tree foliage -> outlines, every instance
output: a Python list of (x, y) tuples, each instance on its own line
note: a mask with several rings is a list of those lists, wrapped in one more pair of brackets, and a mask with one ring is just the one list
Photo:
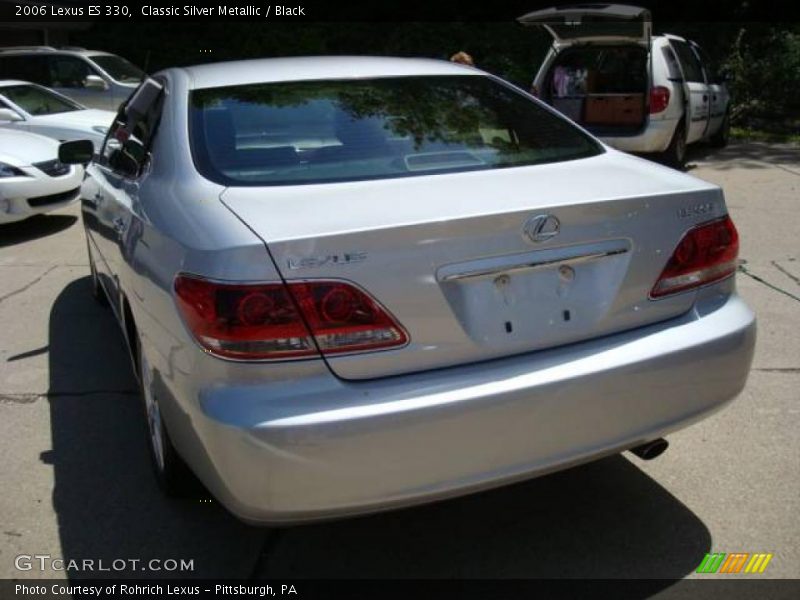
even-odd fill
[[(227, 25), (139, 23), (134, 27), (121, 22), (108, 22), (76, 35), (76, 42), (87, 47), (106, 50), (122, 55), (151, 72), (170, 66), (262, 57), (309, 55), (384, 55), (426, 57), (446, 59), (456, 51), (464, 50), (473, 56), (477, 66), (527, 89), (550, 45), (550, 38), (541, 31), (524, 27), (510, 20), (493, 22), (307, 23), (232, 23)], [(727, 69), (734, 78), (730, 85), (733, 91), (734, 115), (739, 121), (767, 116), (798, 117), (800, 102), (795, 91), (800, 89), (800, 27), (799, 23), (731, 22), (657, 22), (655, 30), (683, 35), (700, 43), (716, 61), (718, 67)]]

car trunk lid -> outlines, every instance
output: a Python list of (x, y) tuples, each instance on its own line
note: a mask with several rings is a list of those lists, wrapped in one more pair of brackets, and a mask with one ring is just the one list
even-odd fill
[[(411, 342), (403, 348), (325, 358), (334, 374), (347, 379), (365, 379), (481, 361), (576, 342), (676, 316), (692, 307), (692, 292), (651, 302), (648, 294), (682, 234), (695, 222), (725, 213), (724, 202), (717, 188), (686, 175), (611, 151), (597, 157), (529, 167), (331, 184), (227, 188), (221, 200), (264, 240), (284, 280), (339, 279), (352, 282), (372, 295), (407, 331)], [(678, 216), (682, 208), (704, 205), (703, 215)]]
[(635, 6), (614, 4), (580, 4), (576, 5), (558, 6), (531, 12), (516, 19), (524, 25), (542, 27), (552, 36), (555, 44), (560, 47), (578, 43), (609, 42), (636, 42), (649, 45), (652, 30), (651, 15), (647, 9)]

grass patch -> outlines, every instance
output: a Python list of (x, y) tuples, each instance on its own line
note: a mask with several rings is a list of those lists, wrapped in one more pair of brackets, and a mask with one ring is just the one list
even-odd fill
[(800, 144), (800, 133), (788, 131), (782, 132), (767, 131), (745, 127), (738, 127), (732, 126), (730, 132), (731, 138), (740, 141), (776, 143), (789, 143)]

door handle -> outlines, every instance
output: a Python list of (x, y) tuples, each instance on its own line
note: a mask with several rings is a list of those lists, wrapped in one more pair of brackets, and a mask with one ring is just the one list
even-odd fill
[(713, 101), (716, 101), (717, 100), (717, 96), (715, 95), (713, 95), (712, 98)]
[(707, 102), (708, 101), (708, 97), (709, 96), (705, 95), (703, 97), (703, 102)]

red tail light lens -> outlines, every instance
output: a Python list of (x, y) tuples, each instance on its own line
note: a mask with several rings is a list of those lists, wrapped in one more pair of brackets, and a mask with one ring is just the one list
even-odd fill
[(177, 303), (189, 328), (202, 346), (213, 353), (224, 357), (245, 359), (292, 358), (315, 355), (317, 351), (310, 334), (302, 320), (293, 301), (283, 284), (242, 285), (217, 283), (189, 276), (180, 275), (175, 282)]
[(681, 240), (672, 255), (650, 294), (651, 298), (657, 298), (721, 280), (733, 274), (736, 270), (739, 245), (737, 231), (729, 216), (700, 225), (688, 231)]
[(328, 354), (379, 349), (405, 345), (408, 341), (407, 336), (401, 326), (389, 315), (387, 311), (368, 295), (354, 286), (341, 282), (312, 281), (300, 283), (290, 283), (289, 288), (297, 301), (319, 347), (323, 354)]
[(670, 96), (670, 91), (667, 87), (661, 86), (657, 86), (650, 89), (650, 105), (649, 110), (650, 114), (656, 114), (665, 110), (669, 104)]
[(228, 284), (214, 282), (187, 275), (179, 275), (175, 282), (177, 303), (191, 331), (202, 346), (213, 353), (224, 357), (252, 360), (308, 357), (318, 355), (317, 347), (325, 354), (374, 350), (404, 345), (409, 340), (403, 329), (379, 304), (358, 288), (343, 282), (321, 281), (284, 284), (280, 283), (258, 284)]

